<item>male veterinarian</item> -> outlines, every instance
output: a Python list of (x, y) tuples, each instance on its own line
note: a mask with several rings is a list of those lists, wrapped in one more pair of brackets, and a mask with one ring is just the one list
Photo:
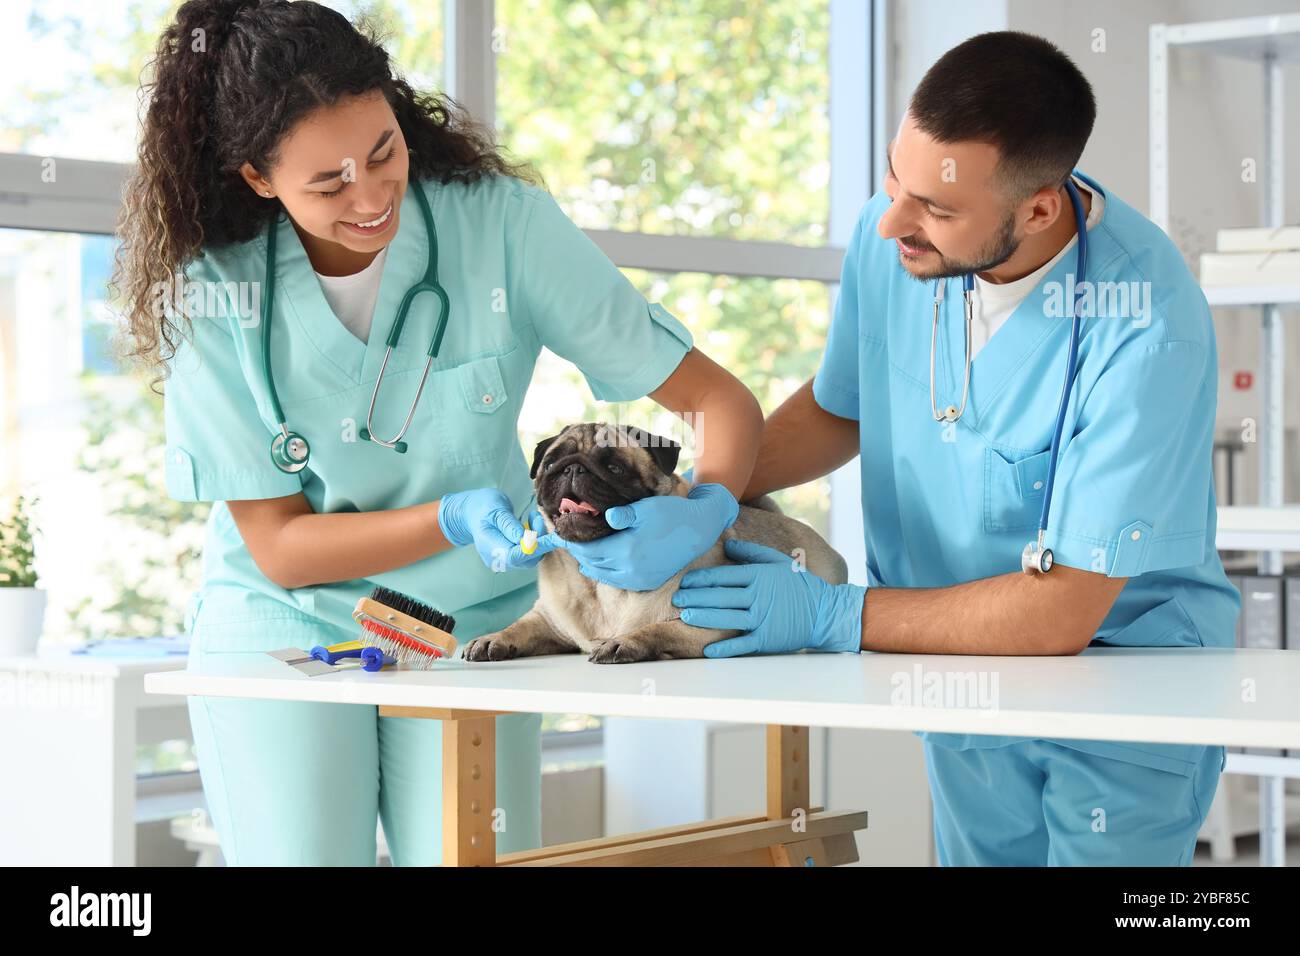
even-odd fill
[[(946, 53), (923, 77), (892, 143), (884, 188), (864, 207), (846, 255), (836, 312), (819, 372), (766, 422), (759, 459), (745, 498), (822, 477), (860, 453), (868, 586), (833, 586), (793, 568), (789, 556), (730, 542), (727, 552), (742, 565), (689, 572), (674, 598), (687, 622), (748, 632), (705, 649), (710, 656), (816, 650), (995, 655), (1074, 655), (1088, 646), (1231, 646), (1239, 600), (1217, 557), (1210, 453), (1217, 384), (1216, 348), (1208, 305), (1171, 240), (1119, 197), (1074, 169), (1092, 129), (1096, 108), (1088, 81), (1058, 49), (1035, 36), (1006, 32), (980, 35)], [(1188, 865), (1224, 763), (1223, 747), (925, 733), (939, 860), (942, 865)], [(1086, 264), (1075, 372), (1063, 413), (1053, 489), (1051, 451), (1069, 360), (1080, 223), (1086, 223)], [(963, 280), (974, 276), (968, 394)], [(1044, 493), (1052, 494), (1046, 537), (1037, 539)], [(931, 374), (932, 330), (937, 327), (937, 359)]]

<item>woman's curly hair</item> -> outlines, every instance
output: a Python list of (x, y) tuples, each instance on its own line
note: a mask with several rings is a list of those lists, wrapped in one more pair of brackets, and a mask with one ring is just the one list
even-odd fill
[(393, 71), (377, 30), (363, 21), (355, 26), (339, 13), (309, 0), (188, 0), (159, 38), (149, 81), (142, 84), (141, 95), (150, 94), (142, 124), (137, 167), (126, 185), (118, 233), (121, 240), (109, 289), (125, 304), (119, 350), (124, 357), (162, 376), (184, 333), (183, 319), (158, 308), (159, 289), (168, 289), (206, 246), (247, 241), (282, 209), (278, 200), (261, 198), (249, 189), (238, 171), (245, 161), (265, 177), (277, 163), (280, 139), (308, 114), (350, 96), (382, 90), (412, 151), (409, 178), (470, 183), (493, 174), (537, 180), (527, 165), (509, 163), (497, 150), (490, 133), (475, 123), (448, 97), (416, 92)]

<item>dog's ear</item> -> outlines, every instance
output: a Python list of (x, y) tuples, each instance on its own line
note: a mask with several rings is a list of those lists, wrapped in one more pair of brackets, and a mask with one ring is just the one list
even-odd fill
[(543, 439), (536, 444), (529, 477), (535, 479), (539, 470), (542, 461), (547, 451), (552, 444), (559, 436), (558, 434)]
[(681, 453), (681, 445), (674, 440), (655, 435), (636, 427), (627, 428), (627, 434), (630, 442), (643, 448), (659, 468), (667, 475), (673, 475)]
[(673, 475), (676, 468), (681, 450), (681, 445), (671, 439), (655, 438), (656, 444), (652, 445), (646, 449), (659, 468), (667, 475)]

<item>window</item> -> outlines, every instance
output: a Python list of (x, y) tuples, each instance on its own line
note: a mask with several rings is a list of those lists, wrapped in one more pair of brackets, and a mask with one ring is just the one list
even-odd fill
[[(569, 217), (584, 228), (647, 236), (714, 238), (819, 247), (827, 242), (830, 186), (829, 99), (830, 1), (784, 0), (739, 8), (726, 0), (695, 0), (689, 3), (593, 3), (564, 0), (498, 0), (492, 47), (496, 55), (495, 123), (501, 145), (533, 166)], [(783, 277), (779, 263), (767, 275), (742, 277), (724, 272), (652, 272), (639, 269), (635, 245), (629, 254), (612, 256), (650, 301), (660, 301), (690, 328), (700, 348), (750, 386), (767, 414), (816, 371), (828, 324), (830, 295), (826, 283)], [(689, 439), (689, 435), (649, 399), (625, 407), (595, 404), (577, 372), (548, 352), (539, 365), (521, 423), (525, 447), (571, 421), (614, 418)], [(785, 509), (827, 533), (828, 480), (776, 496)], [(732, 247), (737, 258), (751, 253)]]
[[(9, 43), (0, 64), (0, 88), (17, 93), (0, 99), (0, 151), (126, 163), (135, 161), (138, 127), (138, 87), (159, 36), (180, 4), (174, 0), (121, 0), (93, 5), (81, 0), (9, 0), (0, 7), (0, 29), (6, 37), (22, 37), (22, 42)], [(440, 3), (415, 0), (321, 0), (350, 19), (368, 12), (386, 39), (384, 45), (408, 81), (416, 88), (437, 88), (442, 82), (443, 11)]]
[(502, 144), (535, 164), (566, 213), (581, 227), (645, 232), (773, 240), (812, 245), (826, 243), (829, 187), (829, 0), (787, 0), (741, 5), (725, 0), (601, 3), (566, 0), (498, 0), (496, 7), (496, 122)]
[(53, 643), (78, 642), (90, 636), (143, 636), (181, 632), (185, 603), (199, 582), (202, 523), (209, 506), (171, 501), (162, 482), (162, 401), (140, 378), (121, 374), (111, 352), (113, 321), (104, 292), (116, 244), (110, 237), (0, 229), (0, 339), (3, 343), (3, 396), (0, 407), (8, 450), (0, 467), (0, 488), (39, 495), (34, 511), (38, 575), (50, 595), (45, 637)]

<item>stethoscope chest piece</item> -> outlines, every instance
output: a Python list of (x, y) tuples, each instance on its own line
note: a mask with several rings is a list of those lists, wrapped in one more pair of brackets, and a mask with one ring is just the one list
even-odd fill
[(1051, 570), (1054, 560), (1051, 549), (1043, 548), (1039, 541), (1030, 541), (1024, 548), (1022, 554), (1022, 572), (1028, 575), (1046, 573)]
[(274, 437), (270, 451), (273, 463), (282, 471), (290, 474), (300, 472), (308, 464), (310, 449), (306, 439), (297, 433), (285, 429)]

